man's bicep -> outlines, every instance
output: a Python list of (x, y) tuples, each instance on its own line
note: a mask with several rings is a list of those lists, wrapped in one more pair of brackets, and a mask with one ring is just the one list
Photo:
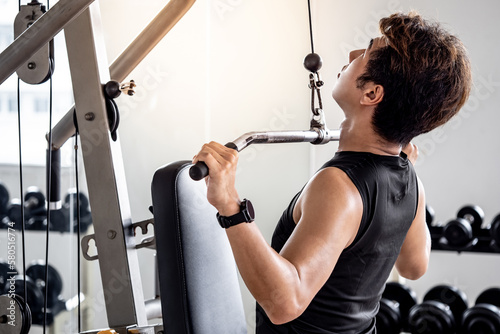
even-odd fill
[(362, 201), (358, 191), (344, 172), (336, 168), (327, 168), (316, 175), (312, 181), (307, 185), (297, 203), (300, 207), (301, 214), (294, 231), (280, 253), (285, 258), (296, 267), (304, 289), (304, 298), (311, 300), (330, 276), (342, 251), (354, 238), (358, 229), (362, 214)]

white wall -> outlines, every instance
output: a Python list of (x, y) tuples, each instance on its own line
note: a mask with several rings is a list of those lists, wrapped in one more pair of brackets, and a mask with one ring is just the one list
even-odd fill
[[(138, 91), (135, 97), (120, 97), (118, 101), (122, 117), (119, 133), (122, 146), (133, 219), (139, 221), (150, 217), (150, 182), (155, 169), (171, 161), (191, 159), (205, 141), (227, 142), (246, 132), (267, 129), (308, 129), (310, 116), (308, 74), (302, 65), (303, 58), (310, 52), (307, 12), (307, 1), (273, 0), (198, 0), (190, 11), (130, 76), (138, 82)], [(420, 1), (402, 0), (374, 1), (362, 0), (347, 2), (319, 0), (312, 1), (315, 49), (323, 58), (322, 78), (326, 82), (322, 91), (328, 126), (335, 129), (342, 119), (342, 113), (329, 96), (338, 72), (347, 61), (347, 50), (365, 47), (370, 38), (377, 36), (377, 21), (395, 10), (416, 9), (426, 16), (441, 21), (461, 38), (468, 47), (473, 64), (475, 87), (470, 101), (464, 109), (449, 125), (416, 139), (421, 152), (417, 170), (426, 187), (428, 202), (434, 207), (438, 220), (446, 221), (454, 217), (458, 208), (467, 203), (479, 204), (486, 212), (486, 221), (490, 221), (500, 210), (500, 176), (498, 172), (500, 135), (495, 128), (500, 119), (496, 112), (500, 97), (500, 69), (496, 62), (500, 57), (498, 16), (500, 5), (496, 0), (468, 1), (464, 0)], [(303, 185), (311, 174), (333, 155), (337, 148), (336, 142), (320, 147), (303, 144), (252, 146), (241, 153), (237, 185), (241, 196), (253, 199), (257, 212), (257, 223), (268, 240), (281, 213), (291, 198)], [(434, 252), (429, 271), (423, 279), (409, 283), (421, 297), (433, 285), (444, 282), (456, 285), (467, 293), (471, 301), (486, 287), (497, 284), (500, 273), (500, 256), (494, 255), (440, 253)], [(109, 0), (101, 2), (109, 62), (113, 60), (164, 5), (166, 1), (152, 0), (140, 3), (130, 0)], [(146, 297), (152, 296), (152, 256), (142, 253)], [(254, 331), (254, 301), (243, 286), (249, 333)], [(104, 319), (96, 319), (96, 326), (107, 326)]]

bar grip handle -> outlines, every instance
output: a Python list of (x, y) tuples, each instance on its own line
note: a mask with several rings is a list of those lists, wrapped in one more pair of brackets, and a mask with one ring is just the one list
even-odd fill
[[(47, 200), (51, 203), (60, 203), (61, 199), (61, 188), (60, 184), (61, 180), (61, 153), (59, 149), (55, 150), (49, 151), (51, 149), (47, 149), (47, 167), (50, 165), (51, 169), (47, 171), (47, 182), (49, 179), (48, 175), (50, 174), (50, 184), (47, 184), (47, 187), (50, 187), (50, 198)], [(46, 193), (49, 193), (48, 188)], [(50, 164), (49, 163), (49, 156), (50, 158)]]
[(189, 175), (193, 180), (198, 181), (204, 178), (209, 174), (209, 170), (207, 165), (203, 162), (199, 161), (191, 167), (189, 171)]
[[(207, 165), (202, 161), (198, 161), (197, 163), (192, 166), (191, 167), (189, 171), (190, 176), (193, 180), (198, 181), (204, 178), (209, 175), (209, 170)], [(233, 149), (238, 151), (238, 150), (237, 146), (232, 142), (230, 142), (224, 145), (227, 147)]]

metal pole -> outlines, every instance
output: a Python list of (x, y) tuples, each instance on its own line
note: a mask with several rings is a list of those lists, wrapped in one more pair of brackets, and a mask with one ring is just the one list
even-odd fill
[[(171, 0), (157, 15), (148, 25), (120, 55), (114, 60), (109, 69), (111, 79), (122, 82), (135, 68), (172, 28), (192, 6), (196, 0)], [(57, 123), (53, 129), (53, 149), (59, 149), (75, 132), (74, 124), (67, 120), (72, 119), (75, 110), (73, 106), (61, 120)]]
[[(281, 131), (259, 132), (252, 132), (246, 133), (233, 141), (226, 144), (225, 146), (234, 149), (239, 152), (252, 144), (288, 143), (308, 142), (314, 144), (324, 144), (333, 141), (338, 141), (340, 138), (340, 130), (329, 130), (324, 127), (322, 128), (311, 128), (310, 130), (300, 131)], [(190, 168), (189, 174), (193, 180), (200, 180), (207, 176), (209, 172), (207, 165), (203, 161), (199, 161)]]
[(12, 43), (0, 54), (0, 85), (7, 79), (21, 66), (40, 49), (51, 40), (70, 22), (84, 11), (94, 0), (60, 0), (27, 29)]
[(120, 55), (115, 60), (110, 67), (110, 73), (111, 79), (116, 80), (120, 82), (124, 80), (129, 73), (133, 70), (160, 41), (194, 4), (195, 0), (171, 0), (148, 25)]
[[(324, 136), (324, 142), (339, 140), (340, 134), (339, 130), (318, 130), (310, 129), (312, 130), (298, 131), (281, 131), (259, 132), (249, 132), (239, 137), (232, 142), (238, 152), (252, 144), (286, 143), (292, 143), (307, 142), (314, 143), (320, 136)], [(320, 132), (324, 131), (324, 133)]]
[(99, 264), (109, 326), (114, 329), (133, 325), (142, 326), (147, 325), (147, 321), (138, 260), (133, 236), (132, 221), (120, 144), (119, 139), (113, 142), (110, 133), (102, 84), (110, 80), (105, 47), (100, 21), (100, 13), (97, 1), (65, 28), (65, 34), (76, 108), (76, 112), (92, 213)]

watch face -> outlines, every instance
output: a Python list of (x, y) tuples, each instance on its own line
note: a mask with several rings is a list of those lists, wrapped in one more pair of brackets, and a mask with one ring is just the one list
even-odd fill
[(248, 213), (249, 218), (253, 221), (255, 217), (255, 214), (253, 205), (249, 200), (245, 200), (246, 205), (246, 209)]

